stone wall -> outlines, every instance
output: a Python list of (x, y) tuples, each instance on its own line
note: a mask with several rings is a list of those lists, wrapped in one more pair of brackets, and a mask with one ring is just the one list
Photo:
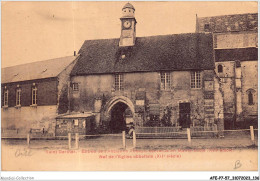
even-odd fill
[[(57, 111), (57, 80), (54, 78), (48, 78), (50, 79), (32, 80), (21, 82), (11, 83), (2, 85), (2, 94), (5, 87), (6, 87), (8, 91), (8, 106), (2, 107), (1, 112), (1, 123), (2, 129), (19, 129), (19, 132), (27, 132), (31, 129), (37, 129), (42, 132), (45, 132), (45, 135), (55, 136), (55, 119)], [(34, 83), (37, 88), (37, 105), (32, 105), (32, 87)], [(21, 105), (16, 106), (16, 89), (18, 85), (21, 90)], [(3, 102), (3, 96), (2, 99)]]
[[(235, 117), (236, 107), (236, 97), (235, 90), (236, 92), (235, 81), (235, 62), (231, 61), (226, 61), (228, 62), (216, 62), (215, 71), (217, 75), (220, 79), (220, 83), (222, 87), (224, 99), (224, 111), (225, 117), (227, 121), (233, 121), (234, 115)], [(223, 69), (223, 72), (218, 72), (218, 65), (222, 65)]]
[(229, 33), (217, 34), (213, 35), (217, 37), (215, 39), (216, 43), (216, 47), (215, 48), (227, 49), (234, 48), (251, 47), (255, 47), (257, 46), (258, 38), (258, 34), (255, 32), (240, 32), (238, 33)]
[[(246, 117), (251, 116), (249, 115), (256, 116), (258, 113), (258, 62), (256, 61), (243, 61), (245, 62), (241, 62), (241, 66), (242, 82), (242, 103), (243, 115)], [(253, 96), (253, 104), (251, 105), (249, 105), (248, 100), (248, 91), (251, 90), (252, 90)]]
[(42, 131), (44, 127), (45, 131), (52, 136), (55, 136), (55, 129), (56, 121), (55, 121), (57, 106), (55, 105), (51, 105), (53, 106), (26, 106), (17, 108), (13, 107), (9, 107), (8, 109), (4, 108), (1, 109), (1, 121), (2, 125), (1, 125), (3, 129), (19, 129), (20, 131), (27, 132), (31, 129), (39, 129)]
[[(258, 72), (257, 61), (243, 61), (239, 62), (231, 61), (224, 62), (216, 62), (216, 68), (215, 70), (217, 75), (220, 79), (220, 83), (223, 91), (224, 99), (224, 110), (226, 125), (233, 124), (233, 121), (240, 122), (246, 119), (253, 119), (252, 116), (257, 118), (258, 111), (257, 113), (258, 101)], [(249, 104), (248, 95), (250, 90), (253, 95), (253, 104)], [(221, 73), (218, 72), (218, 65), (223, 65), (223, 72)], [(229, 129), (236, 125), (230, 125)]]
[[(190, 71), (177, 71), (171, 72), (171, 84), (169, 90), (160, 90), (160, 72), (132, 73), (124, 73), (124, 91), (115, 91), (114, 84), (114, 75), (112, 74), (77, 76), (71, 77), (71, 82), (79, 83), (79, 91), (74, 91), (71, 89), (70, 107), (72, 112), (91, 112), (100, 113), (99, 115), (101, 120), (105, 117), (102, 116), (107, 103), (113, 98), (119, 96), (123, 96), (129, 98), (135, 107), (136, 115), (145, 122), (149, 116), (149, 112), (152, 106), (159, 106), (159, 117), (162, 118), (167, 111), (165, 110), (171, 111), (171, 120), (172, 124), (177, 125), (179, 116), (179, 103), (190, 102), (191, 110), (191, 119), (196, 120), (196, 124), (204, 124), (205, 115), (204, 106), (205, 94), (211, 94), (210, 98), (214, 103), (214, 71), (212, 70), (201, 72), (202, 80), (202, 88), (198, 89), (191, 89), (190, 84), (190, 79), (191, 75)], [(208, 76), (212, 77), (208, 82), (212, 84), (212, 90), (204, 90), (204, 73)], [(142, 95), (145, 95), (145, 105), (141, 106), (139, 100)], [(214, 106), (211, 110), (213, 115), (213, 119), (210, 123), (214, 123)], [(96, 111), (100, 109), (100, 112)]]
[(78, 59), (78, 57), (76, 58), (75, 56), (75, 60), (62, 71), (58, 76), (58, 80), (57, 95), (58, 110), (58, 114), (60, 114), (65, 113), (69, 111), (69, 88), (67, 87), (70, 87), (70, 74), (72, 69), (76, 63)]

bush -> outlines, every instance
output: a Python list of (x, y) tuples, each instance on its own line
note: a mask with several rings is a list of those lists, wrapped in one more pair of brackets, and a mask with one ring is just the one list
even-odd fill
[(170, 108), (167, 106), (165, 110), (164, 114), (161, 120), (161, 124), (162, 126), (166, 126), (167, 127), (172, 126), (171, 117), (171, 108)]

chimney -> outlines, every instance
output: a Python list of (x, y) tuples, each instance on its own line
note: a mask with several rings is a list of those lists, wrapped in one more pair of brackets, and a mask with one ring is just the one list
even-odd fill
[(74, 51), (74, 56), (76, 56), (76, 51)]

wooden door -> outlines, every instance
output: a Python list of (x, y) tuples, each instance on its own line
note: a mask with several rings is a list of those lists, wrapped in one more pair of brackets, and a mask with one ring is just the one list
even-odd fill
[(190, 103), (179, 103), (179, 123), (182, 128), (189, 128), (191, 123), (190, 116)]

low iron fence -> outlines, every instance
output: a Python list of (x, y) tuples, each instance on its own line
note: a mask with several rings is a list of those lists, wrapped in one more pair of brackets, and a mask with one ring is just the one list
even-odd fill
[[(187, 128), (182, 128), (179, 126), (175, 127), (136, 127), (135, 130), (136, 133), (138, 138), (182, 138), (186, 137), (187, 134), (186, 133)], [(214, 137), (218, 135), (217, 125), (212, 125), (214, 126), (206, 127), (198, 126), (189, 128), (192, 137), (201, 137), (205, 136), (210, 137)]]

